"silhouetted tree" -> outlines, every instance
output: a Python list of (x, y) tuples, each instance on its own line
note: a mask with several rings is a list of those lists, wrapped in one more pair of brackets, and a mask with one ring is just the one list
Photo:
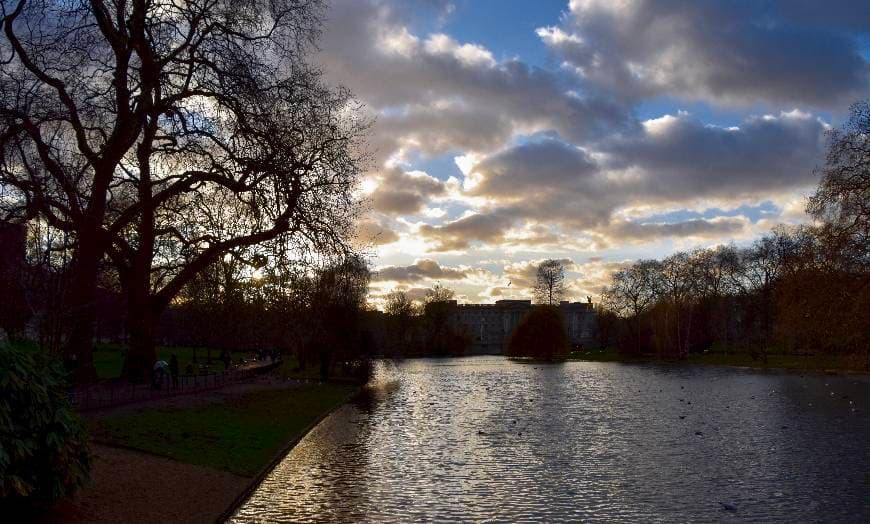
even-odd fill
[(427, 290), (423, 305), (423, 320), (425, 335), (426, 353), (432, 355), (458, 355), (464, 352), (466, 341), (460, 334), (454, 332), (450, 325), (451, 316), (457, 304), (453, 301), (454, 291), (437, 283), (433, 288)]
[(611, 284), (604, 292), (602, 296), (602, 305), (604, 309), (629, 320), (632, 325), (632, 338), (633, 344), (624, 346), (623, 350), (633, 347), (632, 352), (637, 353), (641, 352), (643, 345), (642, 316), (656, 300), (658, 285), (656, 281), (659, 264), (656, 260), (642, 260), (625, 269), (620, 270), (613, 274)]
[(42, 0), (18, 0), (3, 10), (1, 53), (7, 63), (0, 78), (0, 176), (5, 214), (24, 220), (39, 215), (54, 227), (72, 233), (76, 244), (68, 310), (75, 318), (68, 346), (92, 376), (90, 348), (94, 332), (95, 288), (101, 260), (107, 253), (115, 265), (130, 308), (128, 329), (131, 340), (125, 370), (130, 375), (140, 374), (154, 360), (154, 329), (161, 312), (195, 275), (230, 251), (289, 236), (302, 247), (322, 249), (346, 238), (355, 208), (351, 191), (359, 170), (354, 144), (365, 125), (356, 118), (349, 93), (323, 86), (319, 72), (304, 61), (318, 33), (323, 8), (319, 0), (171, 2), (161, 1), (106, 4), (101, 2), (59, 3)]
[(565, 295), (565, 266), (561, 261), (549, 259), (540, 263), (536, 271), (536, 279), (534, 289), (534, 295), (537, 303), (541, 304), (554, 305), (559, 303)]
[(562, 314), (557, 306), (541, 305), (534, 307), (521, 321), (512, 334), (508, 348), (508, 355), (519, 357), (529, 357), (542, 360), (553, 360), (565, 357), (570, 350), (570, 342)]
[(321, 378), (327, 379), (334, 365), (338, 362), (368, 362), (369, 355), (363, 353), (371, 348), (363, 344), (361, 318), (365, 306), (370, 276), (370, 272), (366, 264), (360, 257), (354, 255), (331, 263), (316, 273), (312, 290), (310, 316), (311, 333), (307, 347), (308, 357), (315, 357), (319, 362)]
[(402, 355), (408, 354), (412, 352), (417, 352), (420, 348), (413, 348), (415, 322), (418, 311), (418, 307), (408, 296), (404, 291), (399, 290), (395, 290), (387, 294), (384, 307), (384, 310), (389, 319), (391, 327), (391, 337), (393, 341), (395, 352)]

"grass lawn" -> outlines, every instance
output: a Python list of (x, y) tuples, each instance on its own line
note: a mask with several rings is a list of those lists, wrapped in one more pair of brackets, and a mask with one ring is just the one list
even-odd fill
[[(194, 354), (197, 356), (197, 362), (194, 366), (197, 373), (208, 371), (222, 371), (225, 367), (219, 359), (221, 351), (216, 349), (211, 349), (211, 364), (207, 366), (208, 349), (203, 347), (196, 348), (192, 347), (170, 346), (171, 347), (157, 346), (157, 359), (169, 362), (172, 354), (176, 354), (179, 361), (179, 372), (184, 373), (188, 363), (192, 363)], [(118, 378), (121, 374), (125, 348), (120, 344), (97, 344), (93, 354), (94, 363), (99, 379)], [(231, 354), (233, 363), (237, 363), (242, 359), (250, 357), (250, 352), (233, 351)]]
[(272, 389), (251, 392), (223, 403), (185, 408), (144, 408), (131, 413), (89, 419), (88, 425), (92, 435), (97, 440), (143, 450), (172, 458), (184, 462), (223, 470), (243, 476), (252, 477), (268, 464), (275, 454), (325, 413), (345, 402), (358, 389), (352, 386), (332, 384), (316, 384), (293, 389)]
[[(785, 369), (811, 371), (866, 371), (861, 363), (851, 361), (848, 357), (837, 355), (814, 355), (768, 354), (766, 361), (753, 359), (749, 353), (743, 352), (710, 352), (701, 354), (692, 354), (685, 360), (662, 360), (666, 362), (685, 363), (703, 365), (736, 366), (769, 369)], [(599, 350), (577, 351), (571, 353), (570, 360), (606, 362), (654, 362), (660, 361), (653, 356), (647, 356), (634, 358), (621, 355), (613, 348)]]
[[(205, 347), (166, 346), (157, 346), (157, 359), (169, 362), (173, 353), (178, 356), (180, 373), (185, 374), (187, 365), (192, 362), (196, 374), (201, 374), (207, 372), (219, 372), (224, 370), (224, 363), (220, 361), (221, 349), (210, 349), (211, 363), (207, 365), (209, 349)], [(124, 345), (111, 343), (97, 343), (93, 352), (93, 359), (98, 378), (102, 380), (121, 377), (124, 355), (126, 349)], [(283, 364), (278, 372), (285, 378), (294, 379), (321, 380), (319, 362), (311, 362), (304, 371), (300, 369), (297, 359), (292, 355), (282, 355)], [(252, 353), (248, 351), (231, 351), (232, 363), (237, 364), (246, 359), (252, 358)], [(16, 347), (39, 350), (39, 346), (34, 342), (13, 342)], [(337, 369), (332, 372), (330, 379), (343, 379), (340, 370)], [(194, 354), (197, 358), (197, 362), (193, 364)]]
[[(179, 362), (179, 371), (184, 373), (188, 363), (193, 363), (194, 354), (198, 359), (194, 366), (196, 373), (203, 373), (209, 371), (218, 372), (224, 370), (224, 365), (220, 358), (221, 351), (217, 349), (210, 349), (211, 363), (207, 365), (209, 350), (204, 347), (158, 346), (157, 351), (158, 359), (168, 362), (173, 354), (177, 355)], [(126, 349), (122, 344), (97, 343), (93, 352), (94, 365), (99, 379), (108, 379), (120, 377), (123, 365), (124, 353)], [(18, 348), (35, 351), (41, 350), (37, 342), (27, 341), (16, 341), (11, 344)], [(252, 357), (249, 351), (231, 351), (232, 363), (238, 363), (242, 360)]]

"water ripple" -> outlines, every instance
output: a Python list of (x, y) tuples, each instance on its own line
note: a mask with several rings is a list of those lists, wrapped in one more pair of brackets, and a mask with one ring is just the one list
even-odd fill
[(870, 522), (870, 423), (862, 410), (870, 409), (870, 378), (802, 376), (794, 374), (700, 367), (677, 367), (576, 362), (557, 365), (520, 365), (495, 356), (453, 360), (418, 360), (382, 368), (381, 387), (356, 403), (343, 406), (309, 433), (264, 481), (230, 521), (235, 522), (414, 521), (547, 522), (700, 522), (737, 521)]

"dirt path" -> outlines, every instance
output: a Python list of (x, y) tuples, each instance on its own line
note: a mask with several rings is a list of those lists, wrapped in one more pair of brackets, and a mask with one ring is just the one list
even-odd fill
[(96, 456), (91, 483), (75, 496), (58, 502), (42, 522), (144, 523), (187, 522), (213, 523), (247, 485), (250, 479), (225, 472), (179, 462), (149, 454), (95, 444), (92, 448)]

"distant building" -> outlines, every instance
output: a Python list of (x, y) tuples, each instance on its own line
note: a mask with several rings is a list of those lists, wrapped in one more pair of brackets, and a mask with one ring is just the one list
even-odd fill
[[(499, 354), (505, 351), (515, 328), (533, 307), (530, 300), (500, 300), (493, 304), (459, 304), (455, 301), (450, 301), (451, 309), (451, 326), (455, 331), (466, 334), (470, 340), (469, 352), (483, 354)], [(563, 314), (568, 335), (573, 345), (587, 347), (595, 344), (595, 314), (592, 302), (574, 302), (562, 301), (559, 307)]]

